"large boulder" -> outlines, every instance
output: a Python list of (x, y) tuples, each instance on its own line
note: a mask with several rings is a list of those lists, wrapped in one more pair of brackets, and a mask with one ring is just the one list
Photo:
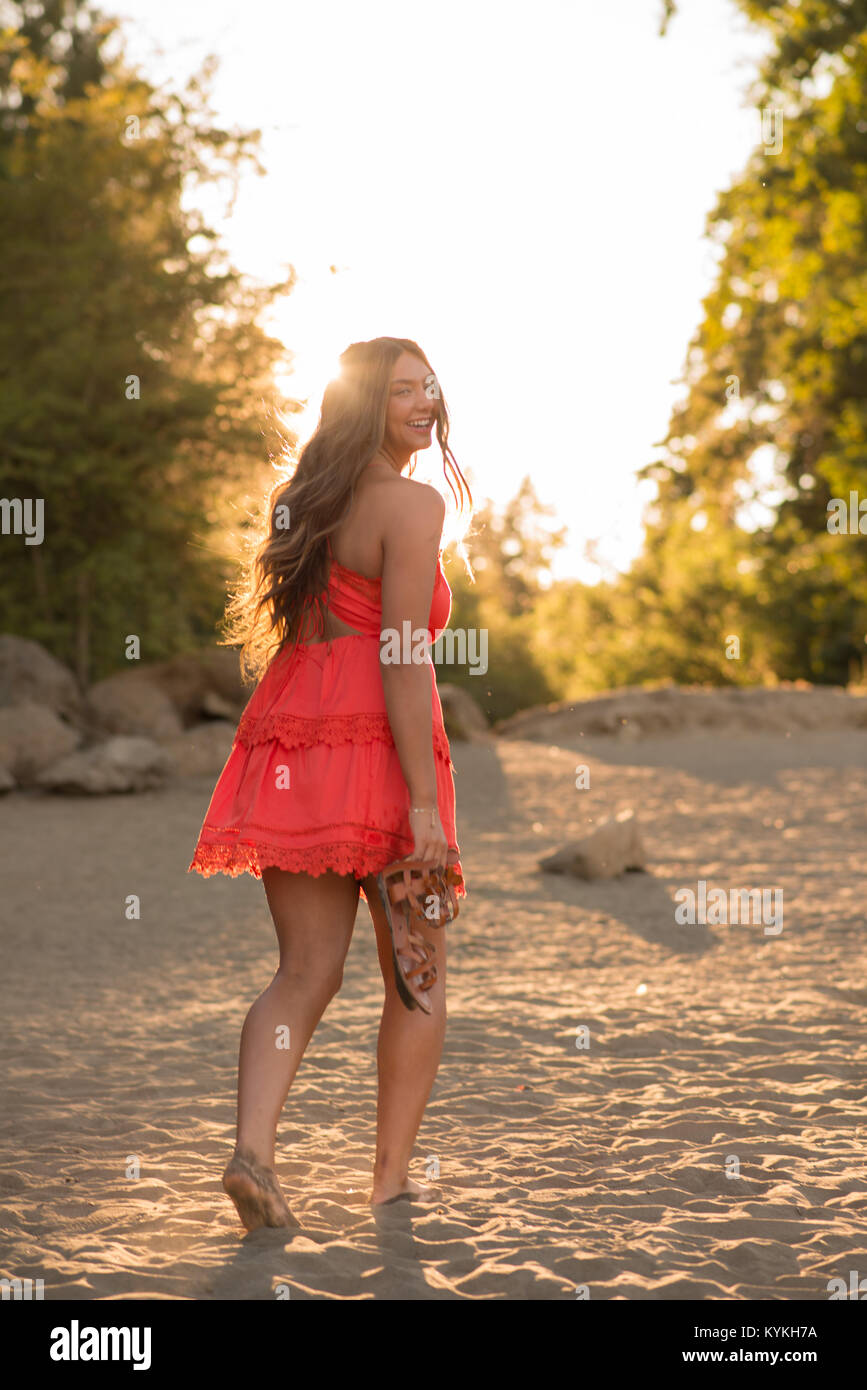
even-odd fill
[(140, 735), (156, 739), (172, 738), (183, 730), (182, 720), (168, 696), (151, 679), (146, 668), (119, 672), (95, 684), (87, 693), (86, 708), (93, 729), (103, 734)]
[(445, 683), (437, 686), (443, 714), (443, 720), (448, 738), (458, 741), (471, 741), (486, 740), (492, 736), (486, 716), (474, 699), (464, 688), (450, 683)]
[(179, 736), (167, 741), (162, 745), (172, 761), (175, 772), (181, 775), (206, 775), (219, 776), (231, 752), (236, 731), (236, 723), (214, 719), (186, 730)]
[(0, 634), (0, 707), (13, 706), (31, 702), (48, 708), (57, 714), (76, 721), (80, 718), (82, 700), (76, 680), (72, 673), (37, 642), (9, 634)]
[(67, 756), (41, 773), (37, 784), (49, 791), (73, 793), (100, 794), (141, 791), (160, 785), (171, 771), (171, 761), (165, 751), (150, 739), (142, 737), (114, 737), (102, 743)]
[(215, 692), (209, 690), (204, 696), (201, 706), (201, 714), (209, 721), (238, 723), (243, 711), (239, 706), (231, 703)]
[(616, 816), (602, 821), (590, 835), (565, 845), (553, 855), (539, 861), (539, 867), (549, 872), (567, 874), (584, 879), (608, 879), (632, 869), (643, 870), (646, 866), (646, 855), (640, 836), (636, 817), (632, 808), (621, 812)]
[(32, 701), (22, 701), (21, 703), (0, 708), (0, 761), (19, 785), (31, 785), (41, 771), (79, 746), (80, 735), (59, 719), (52, 709)]
[(244, 685), (241, 679), (238, 650), (222, 647), (181, 655), (145, 668), (149, 680), (169, 698), (186, 726), (190, 727), (208, 718), (238, 721), (253, 691)]
[(838, 730), (867, 727), (867, 697), (838, 687), (811, 686), (802, 681), (770, 687), (707, 687), (670, 685), (654, 689), (629, 687), (582, 700), (566, 701), (524, 710), (496, 724), (499, 736), (573, 746), (579, 738), (602, 734), (628, 738), (652, 735), (702, 733), (711, 728), (741, 733), (764, 732), (790, 733), (801, 729)]

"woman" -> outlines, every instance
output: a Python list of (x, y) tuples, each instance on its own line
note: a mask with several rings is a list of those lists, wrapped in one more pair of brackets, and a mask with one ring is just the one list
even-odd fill
[[(419, 929), (436, 951), (436, 981), (424, 994), (431, 1012), (407, 1009), (398, 994), (391, 934), (376, 887), (376, 873), (398, 858), (415, 857), (431, 865), (459, 861), (452, 767), (428, 640), (448, 622), (452, 597), (439, 561), (445, 503), (438, 490), (401, 475), (418, 448), (429, 448), (435, 423), (446, 477), (462, 513), (472, 494), (447, 445), (448, 413), (428, 359), (412, 340), (381, 338), (352, 345), (342, 356), (339, 376), (325, 390), (318, 428), (302, 450), (292, 477), (272, 494), (268, 529), (242, 589), (229, 601), (230, 641), (242, 641), (242, 668), (259, 678), (205, 817), (190, 871), (261, 876), (278, 939), (280, 961), (273, 981), (248, 1011), (240, 1040), (236, 1148), (222, 1178), (245, 1227), (296, 1225), (274, 1173), (277, 1122), (304, 1051), (329, 1001), (338, 992), (361, 893), (373, 918), (385, 994), (378, 1044), (379, 1100), (371, 1204), (431, 1199), (433, 1192), (408, 1176), (409, 1159), (439, 1064), (445, 1028), (445, 926)], [(388, 660), (379, 633), (415, 634), (423, 630), (422, 653)]]

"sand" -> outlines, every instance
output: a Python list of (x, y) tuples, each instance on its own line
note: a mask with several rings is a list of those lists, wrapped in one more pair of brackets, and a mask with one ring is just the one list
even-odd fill
[[(303, 1230), (244, 1232), (219, 1180), (233, 1143), (238, 1034), (248, 1006), (271, 978), (277, 955), (261, 882), (184, 873), (214, 778), (200, 775), (139, 796), (67, 799), (23, 791), (0, 801), (4, 866), (0, 1275), (43, 1278), (46, 1299), (165, 1298), (217, 1299), (575, 1299), (702, 1299), (827, 1300), (829, 1279), (867, 1272), (865, 879), (867, 875), (867, 731), (580, 738), (569, 748), (508, 737), (485, 745), (453, 743), (459, 836), (469, 895), (450, 934), (449, 1019), (445, 1051), (410, 1171), (423, 1180), (428, 1159), (438, 1161), (442, 1201), (422, 1212), (400, 1204), (375, 1218), (366, 1205), (375, 1137), (375, 1047), (382, 991), (368, 909), (361, 904), (342, 988), (315, 1033), (287, 1101), (278, 1140), (278, 1174)], [(651, 871), (597, 884), (540, 874), (535, 861), (603, 816), (632, 805), (640, 819)], [(674, 892), (701, 879), (724, 888), (783, 887), (784, 930), (767, 936), (761, 925), (676, 925)], [(574, 788), (577, 762), (591, 767), (591, 789)], [(141, 897), (141, 920), (126, 920), (128, 894)], [(589, 1027), (589, 1049), (575, 1048), (578, 1027)]]

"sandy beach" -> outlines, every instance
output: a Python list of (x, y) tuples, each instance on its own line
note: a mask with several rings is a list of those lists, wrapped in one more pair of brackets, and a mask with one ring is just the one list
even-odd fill
[[(66, 797), (19, 791), (0, 801), (4, 856), (0, 1274), (43, 1279), (46, 1299), (274, 1299), (283, 1285), (293, 1299), (575, 1299), (704, 1299), (827, 1300), (829, 1279), (867, 1272), (867, 987), (864, 902), (867, 895), (867, 729), (830, 732), (698, 732), (628, 739), (598, 735), (566, 747), (514, 738), (453, 744), (459, 837), (468, 893), (450, 936), (449, 1023), (443, 1060), (418, 1141), (413, 1176), (438, 1168), (443, 1199), (429, 1211), (398, 1206), (376, 1216), (366, 1207), (375, 1134), (375, 1048), (382, 993), (372, 926), (361, 903), (342, 988), (313, 1037), (283, 1112), (276, 1168), (302, 1230), (244, 1232), (219, 1180), (233, 1143), (237, 1048), (243, 1016), (277, 964), (274, 936), (260, 881), (185, 874), (214, 777), (192, 776), (139, 796)], [(536, 861), (607, 814), (634, 807), (647, 849), (649, 871), (591, 883), (539, 872)], [(775, 936), (756, 924), (677, 925), (674, 892), (701, 880), (723, 888), (782, 888), (785, 925)], [(575, 789), (576, 763), (591, 767), (591, 788)], [(130, 894), (140, 897), (140, 920), (124, 914)], [(579, 1028), (589, 1028), (589, 1047), (575, 1047)]]

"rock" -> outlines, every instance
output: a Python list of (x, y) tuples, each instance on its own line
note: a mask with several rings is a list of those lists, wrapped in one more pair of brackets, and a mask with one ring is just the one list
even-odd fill
[(32, 703), (46, 707), (55, 713), (76, 720), (80, 716), (82, 700), (76, 680), (72, 673), (37, 642), (9, 634), (0, 634), (0, 707)]
[(490, 726), (484, 713), (470, 694), (462, 687), (449, 683), (438, 685), (438, 691), (443, 712), (443, 720), (448, 738), (458, 741), (470, 741), (485, 740), (491, 736)]
[(238, 650), (224, 647), (184, 654), (146, 668), (147, 676), (170, 700), (187, 727), (197, 724), (205, 717), (230, 718), (237, 722), (252, 693), (241, 680)]
[(80, 735), (59, 719), (52, 709), (32, 701), (24, 701), (18, 704), (0, 708), (0, 761), (19, 785), (31, 785), (41, 771), (77, 747), (80, 742)]
[(625, 718), (617, 730), (616, 735), (617, 739), (622, 742), (632, 742), (640, 739), (641, 735), (641, 731), (639, 725), (634, 721)]
[(208, 719), (238, 723), (252, 692), (241, 681), (238, 652), (233, 649), (219, 648), (178, 656), (166, 661), (143, 666), (135, 664), (95, 684), (88, 693), (85, 705), (89, 732), (99, 734), (140, 734), (160, 740), (172, 740), (188, 728)]
[(117, 673), (97, 683), (87, 693), (86, 708), (94, 729), (105, 734), (140, 735), (156, 739), (171, 738), (182, 732), (183, 724), (181, 718), (168, 696), (151, 679), (146, 669), (134, 669)]
[(562, 702), (521, 711), (495, 725), (498, 735), (572, 747), (580, 737), (616, 734), (627, 739), (649, 735), (688, 734), (714, 729), (745, 733), (772, 731), (784, 733), (805, 729), (838, 730), (867, 727), (867, 696), (836, 687), (807, 685), (804, 681), (769, 687), (727, 687), (669, 686), (653, 689), (630, 687), (609, 692), (590, 699)]
[(548, 872), (567, 874), (584, 879), (612, 878), (629, 869), (644, 869), (646, 865), (646, 854), (642, 844), (634, 811), (630, 809), (621, 812), (615, 817), (602, 821), (590, 835), (564, 846), (554, 854), (539, 862), (539, 867)]
[(91, 747), (69, 755), (41, 773), (37, 780), (39, 786), (51, 791), (99, 794), (141, 791), (160, 785), (171, 770), (171, 760), (163, 749), (149, 738), (118, 736)]
[(232, 748), (237, 722), (211, 720), (197, 725), (185, 731), (181, 735), (166, 742), (162, 746), (172, 760), (175, 772), (181, 775), (219, 775), (223, 768)]
[(4, 765), (0, 764), (0, 793), (5, 793), (15, 789), (16, 783), (10, 772)]
[(243, 707), (232, 704), (222, 696), (212, 690), (204, 695), (201, 708), (201, 713), (210, 719), (221, 721), (229, 721), (237, 724), (243, 712)]

